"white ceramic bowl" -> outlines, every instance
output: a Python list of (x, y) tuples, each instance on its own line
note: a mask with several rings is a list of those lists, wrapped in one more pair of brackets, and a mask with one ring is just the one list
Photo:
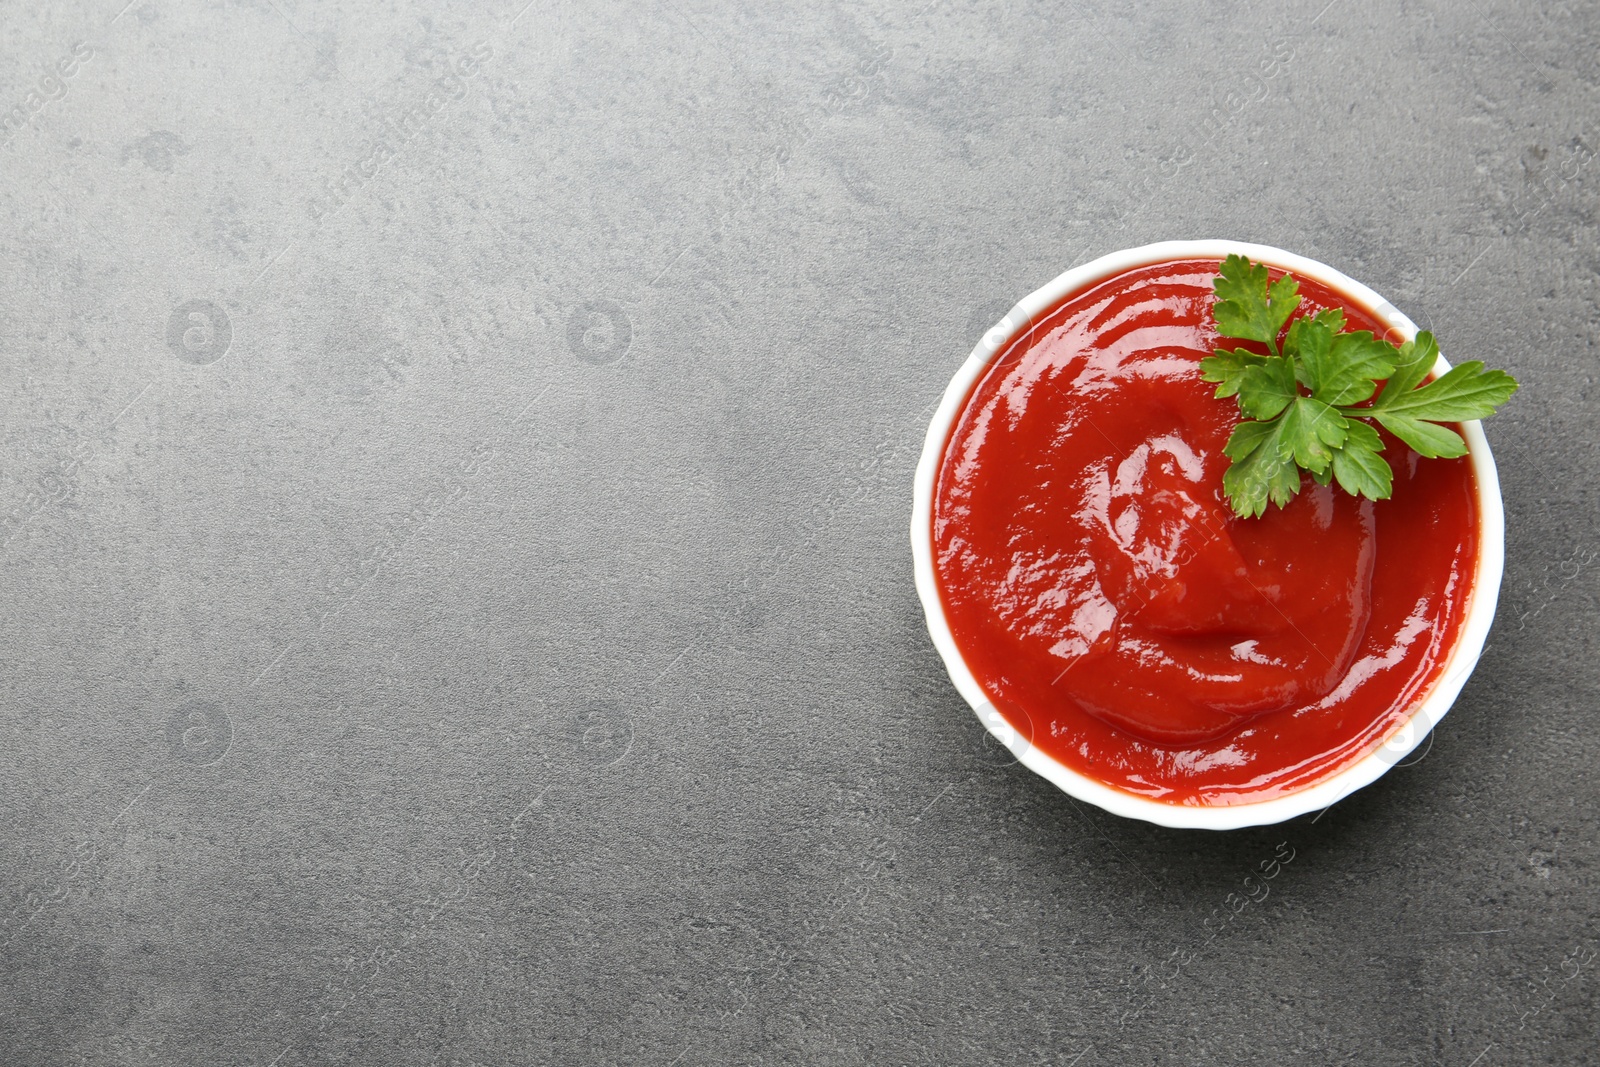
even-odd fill
[[(1374, 291), (1324, 264), (1273, 247), (1219, 240), (1164, 242), (1113, 253), (1065, 272), (1021, 301), (983, 337), (951, 381), (930, 424), (915, 479), (911, 535), (916, 584), (931, 635), (954, 684), (990, 732), (1023, 764), (1071, 795), (1115, 814), (1177, 828), (1229, 829), (1274, 823), (1324, 808), (1367, 785), (1408, 756), (1446, 714), (1478, 661), (1494, 616), (1503, 567), (1504, 533), (1502, 502), (1493, 458), (1478, 421), (1463, 424), (1478, 495), (1479, 537), (1476, 575), (1468, 597), (1467, 616), (1439, 678), (1410, 719), (1398, 725), (1380, 748), (1357, 763), (1298, 791), (1260, 802), (1222, 806), (1198, 806), (1156, 801), (1116, 789), (1066, 767), (1021, 735), (996, 710), (963, 659), (950, 631), (935, 581), (932, 511), (935, 486), (946, 442), (971, 390), (996, 354), (1027, 329), (1033, 319), (1069, 295), (1132, 268), (1171, 260), (1220, 259), (1235, 253), (1322, 283), (1370, 310), (1390, 328), (1389, 339), (1397, 343), (1415, 337), (1417, 327)], [(1443, 374), (1450, 366), (1441, 355), (1434, 373)]]

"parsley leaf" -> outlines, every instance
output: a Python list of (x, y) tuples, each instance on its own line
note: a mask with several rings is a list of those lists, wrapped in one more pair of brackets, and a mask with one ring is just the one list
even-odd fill
[(1200, 363), (1208, 381), (1221, 382), (1214, 396), (1221, 398), (1237, 395), (1247, 368), (1265, 363), (1266, 357), (1242, 349), (1232, 350), (1217, 349), (1213, 356), (1203, 358)]
[(1334, 454), (1331, 470), (1333, 476), (1344, 490), (1352, 495), (1363, 496), (1374, 500), (1390, 498), (1392, 490), (1393, 471), (1380, 454), (1384, 446), (1380, 435), (1366, 423), (1352, 420), (1348, 424), (1346, 440), (1342, 448)]
[(1260, 364), (1247, 367), (1241, 376), (1238, 397), (1239, 406), (1245, 414), (1257, 419), (1272, 419), (1283, 411), (1298, 395), (1294, 362), (1291, 358), (1279, 356), (1264, 359)]
[(1337, 406), (1354, 404), (1371, 398), (1376, 386), (1376, 380), (1388, 377), (1394, 370), (1395, 347), (1366, 331), (1339, 333), (1344, 321), (1343, 311), (1322, 311), (1313, 319), (1299, 319), (1290, 326), (1285, 342), (1285, 353), (1295, 358), (1297, 380), (1325, 403)]
[(1259, 422), (1245, 421), (1237, 424), (1223, 451), (1233, 460), (1223, 478), (1224, 489), (1237, 513), (1245, 517), (1254, 517), (1265, 512), (1269, 500), (1282, 508), (1299, 492), (1300, 473), (1291, 456), (1285, 455), (1281, 446), (1283, 425), (1281, 421)]
[[(1397, 390), (1389, 386), (1367, 410), (1377, 422), (1423, 456), (1431, 458), (1462, 456), (1468, 449), (1459, 434), (1436, 423), (1487, 417), (1517, 389), (1516, 381), (1503, 371), (1486, 369), (1480, 361), (1466, 361), (1432, 382), (1409, 390)], [(1420, 334), (1428, 340), (1413, 357), (1419, 366), (1430, 351), (1436, 356), (1437, 348), (1430, 334)], [(1408, 374), (1415, 374), (1415, 367), (1408, 366)]]
[(1300, 303), (1297, 281), (1287, 274), (1269, 286), (1269, 272), (1265, 265), (1253, 265), (1245, 256), (1230, 255), (1222, 263), (1214, 287), (1218, 300), (1212, 310), (1219, 332), (1224, 336), (1259, 342), (1268, 345), (1276, 354), (1278, 334)]
[(1371, 408), (1376, 418), (1380, 413), (1399, 412), (1428, 421), (1456, 421), (1488, 417), (1515, 392), (1518, 383), (1504, 371), (1486, 369), (1482, 362), (1474, 360), (1459, 364), (1439, 378), (1418, 388), (1396, 394), (1388, 390)]
[(1259, 517), (1271, 503), (1283, 507), (1300, 491), (1303, 471), (1321, 486), (1337, 482), (1344, 491), (1376, 501), (1392, 494), (1393, 470), (1382, 456), (1385, 441), (1367, 420), (1372, 420), (1425, 458), (1458, 457), (1468, 452), (1463, 438), (1447, 424), (1488, 417), (1519, 388), (1511, 375), (1470, 360), (1423, 384), (1439, 358), (1434, 335), (1425, 331), (1398, 347), (1368, 331), (1345, 331), (1345, 313), (1336, 307), (1290, 321), (1301, 302), (1296, 281), (1287, 273), (1273, 283), (1267, 267), (1234, 254), (1224, 259), (1213, 285), (1217, 298), (1212, 310), (1219, 334), (1265, 345), (1270, 353), (1220, 349), (1200, 362), (1203, 380), (1218, 384), (1217, 398), (1235, 397), (1245, 420), (1236, 425), (1223, 451), (1232, 461), (1223, 478), (1223, 489), (1237, 515)]
[(1282, 418), (1284, 428), (1281, 448), (1286, 448), (1297, 465), (1316, 475), (1325, 474), (1330, 468), (1335, 451), (1343, 447), (1347, 436), (1348, 421), (1327, 403), (1315, 398), (1298, 397), (1289, 405)]
[(1394, 371), (1389, 377), (1383, 390), (1384, 394), (1392, 392), (1398, 395), (1415, 389), (1426, 377), (1436, 364), (1439, 354), (1438, 346), (1432, 332), (1422, 331), (1415, 339), (1404, 342), (1397, 351)]
[(1455, 458), (1466, 454), (1467, 449), (1465, 442), (1458, 433), (1445, 427), (1410, 416), (1396, 413), (1384, 413), (1373, 416), (1381, 425), (1410, 447), (1427, 458)]

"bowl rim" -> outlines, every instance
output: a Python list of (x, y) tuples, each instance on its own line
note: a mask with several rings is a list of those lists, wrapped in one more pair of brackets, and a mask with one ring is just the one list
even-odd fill
[[(1067, 270), (1022, 299), (981, 338), (948, 385), (930, 422), (915, 475), (910, 532), (916, 586), (932, 640), (955, 687), (990, 733), (1021, 763), (1072, 796), (1115, 814), (1173, 828), (1230, 829), (1272, 824), (1325, 808), (1378, 779), (1388, 768), (1405, 759), (1446, 715), (1478, 661), (1495, 615), (1504, 562), (1504, 513), (1495, 464), (1479, 421), (1462, 423), (1475, 483), (1479, 517), (1478, 555), (1465, 618), (1437, 680), (1411, 717), (1396, 725), (1378, 749), (1346, 769), (1281, 797), (1233, 805), (1203, 806), (1172, 803), (1134, 795), (1088, 777), (1064, 765), (1022, 736), (995, 708), (961, 656), (946, 618), (935, 580), (932, 520), (934, 489), (945, 446), (971, 390), (999, 352), (1030, 328), (1037, 317), (1067, 296), (1129, 269), (1175, 260), (1218, 259), (1235, 253), (1319, 282), (1361, 304), (1388, 327), (1386, 335), (1399, 343), (1416, 337), (1417, 325), (1374, 290), (1323, 263), (1272, 246), (1217, 239), (1160, 242), (1114, 252)], [(1432, 370), (1437, 376), (1450, 368), (1442, 354)]]

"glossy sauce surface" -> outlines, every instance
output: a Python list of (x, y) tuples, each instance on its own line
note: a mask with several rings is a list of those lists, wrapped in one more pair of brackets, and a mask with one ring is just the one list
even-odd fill
[[(963, 658), (1000, 713), (1036, 745), (1078, 772), (1134, 794), (1184, 803), (1225, 804), (1264, 800), (1294, 790), (1363, 758), (1411, 711), (1437, 676), (1463, 617), (1475, 562), (1476, 508), (1469, 460), (1425, 460), (1387, 436), (1384, 455), (1396, 472), (1393, 499), (1374, 503), (1308, 482), (1290, 506), (1251, 520), (1235, 518), (1222, 496), (1223, 446), (1239, 416), (1235, 401), (1216, 399), (1197, 366), (1219, 341), (1210, 317), (1216, 261), (1190, 261), (1134, 269), (1065, 299), (1001, 352), (975, 385), (945, 447), (933, 508), (935, 569), (944, 610)], [(1301, 278), (1301, 314), (1342, 306), (1351, 329), (1383, 330), (1357, 303)]]

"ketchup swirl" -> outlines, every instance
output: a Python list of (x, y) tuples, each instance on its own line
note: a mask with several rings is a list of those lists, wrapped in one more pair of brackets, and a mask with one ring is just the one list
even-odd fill
[[(1183, 262), (1136, 269), (1065, 299), (999, 356), (974, 388), (945, 448), (934, 509), (935, 566), (942, 602), (964, 659), (1006, 719), (1069, 766), (1129, 791), (1207, 803), (1258, 800), (1362, 756), (1432, 679), (1464, 606), (1476, 535), (1470, 468), (1464, 460), (1427, 462), (1390, 439), (1385, 455), (1396, 468), (1395, 499), (1377, 504), (1308, 482), (1288, 507), (1239, 520), (1223, 500), (1224, 445), (1239, 416), (1234, 401), (1216, 399), (1197, 364), (1218, 345), (1210, 313), (1215, 262)], [(1345, 308), (1352, 329), (1382, 329), (1353, 303), (1302, 279), (1303, 315), (1331, 305)], [(1418, 536), (1443, 522), (1450, 535), (1417, 552)], [(1435, 639), (1423, 642), (1416, 617), (1428, 619)]]

